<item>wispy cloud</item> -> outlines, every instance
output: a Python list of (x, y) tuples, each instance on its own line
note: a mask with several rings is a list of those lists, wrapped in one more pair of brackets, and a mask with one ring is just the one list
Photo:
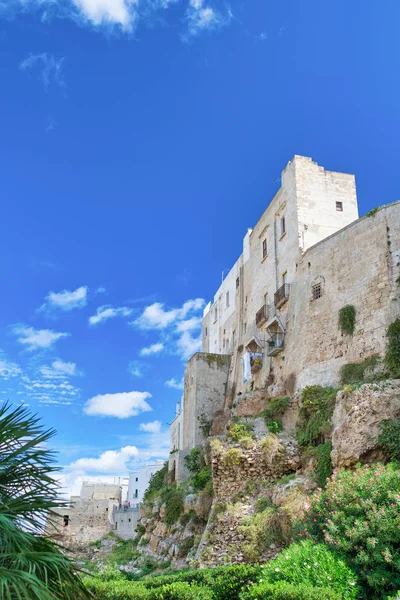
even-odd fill
[(73, 291), (65, 290), (58, 292), (50, 292), (46, 298), (44, 304), (40, 307), (39, 311), (50, 311), (58, 309), (67, 312), (85, 307), (87, 303), (88, 290), (88, 286), (82, 286)]
[(193, 336), (190, 331), (185, 331), (182, 335), (177, 342), (177, 347), (182, 359), (186, 361), (194, 354), (201, 350), (202, 340), (201, 333), (197, 336)]
[(8, 380), (17, 376), (21, 375), (22, 371), (18, 364), (11, 361), (7, 360), (2, 351), (0, 349), (0, 378), (4, 380)]
[(151, 397), (150, 392), (141, 392), (133, 391), (131, 392), (126, 392), (98, 395), (88, 400), (84, 407), (84, 413), (90, 416), (109, 416), (123, 419), (135, 416), (143, 412), (147, 412), (152, 410), (151, 406), (145, 401)]
[(81, 458), (69, 465), (70, 470), (85, 470), (106, 473), (125, 473), (128, 469), (128, 465), (132, 459), (137, 457), (139, 453), (137, 446), (126, 446), (117, 451), (113, 450), (109, 450), (103, 453), (97, 458)]
[(165, 304), (158, 302), (154, 303), (146, 307), (142, 314), (133, 324), (142, 329), (164, 329), (173, 323), (183, 320), (190, 312), (200, 310), (205, 304), (204, 299), (198, 298), (194, 300), (189, 300), (184, 303), (181, 308), (166, 310), (164, 308)]
[(231, 10), (228, 7), (224, 14), (218, 11), (203, 1), (205, 0), (190, 0), (187, 12), (188, 32), (182, 37), (186, 41), (191, 37), (196, 36), (205, 31), (210, 31), (219, 29), (228, 24), (232, 18)]
[[(157, 11), (165, 12), (172, 5), (181, 4), (186, 17), (187, 30), (182, 36), (185, 41), (206, 31), (217, 30), (230, 22), (232, 18), (231, 10), (227, 7), (224, 12), (219, 11), (203, 0), (186, 0), (182, 3), (178, 0), (149, 0), (141, 2), (136, 0), (9, 0), (5, 3), (0, 2), (0, 16), (15, 16), (29, 11), (38, 14), (43, 22), (51, 22), (52, 17), (68, 18), (79, 24), (101, 29), (111, 30), (117, 28), (129, 35), (141, 20), (148, 22), (152, 16), (155, 23), (159, 18)], [(29, 56), (23, 62), (29, 62), (25, 69), (40, 63), (44, 72), (42, 76), (46, 86), (54, 78), (63, 81), (62, 76), (63, 59), (58, 59), (48, 52)]]
[(147, 364), (140, 361), (138, 361), (134, 360), (129, 363), (128, 370), (132, 377), (139, 378), (143, 377), (145, 373), (145, 372), (148, 368)]
[(20, 69), (23, 71), (36, 68), (40, 69), (41, 78), (46, 89), (53, 83), (61, 87), (65, 86), (63, 67), (65, 59), (65, 57), (58, 58), (50, 53), (45, 52), (40, 54), (29, 54), (20, 64)]
[(161, 430), (161, 422), (157, 420), (154, 421), (146, 423), (141, 423), (139, 426), (139, 430), (149, 433), (159, 433)]
[(44, 349), (49, 348), (55, 344), (59, 339), (70, 336), (70, 333), (63, 333), (45, 329), (40, 330), (20, 324), (14, 326), (12, 331), (17, 337), (17, 341), (24, 346), (25, 346), (28, 351), (33, 351), (39, 349)]
[(132, 314), (133, 310), (126, 307), (120, 307), (118, 308), (108, 305), (102, 306), (97, 309), (96, 314), (89, 318), (89, 324), (94, 325), (116, 317), (126, 317)]
[(76, 363), (70, 362), (65, 362), (59, 359), (52, 362), (51, 366), (47, 366), (45, 365), (40, 368), (40, 371), (43, 376), (49, 379), (58, 379), (63, 378), (66, 376), (73, 376), (81, 374), (78, 372)]
[(165, 382), (165, 384), (167, 387), (179, 390), (183, 390), (184, 388), (184, 379), (178, 380), (174, 378), (171, 379)]
[(143, 356), (148, 356), (154, 354), (160, 353), (164, 348), (164, 344), (162, 343), (155, 343), (155, 344), (145, 347), (140, 350), (140, 355)]

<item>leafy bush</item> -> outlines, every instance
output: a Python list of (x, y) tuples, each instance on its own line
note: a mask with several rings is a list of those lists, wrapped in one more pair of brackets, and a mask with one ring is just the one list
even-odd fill
[(333, 470), (331, 458), (332, 447), (332, 443), (329, 441), (321, 444), (315, 448), (315, 453), (318, 463), (315, 472), (317, 484), (321, 487), (325, 487), (326, 482), (329, 477), (331, 477)]
[(297, 439), (300, 444), (309, 444), (315, 446), (325, 442), (325, 437), (329, 434), (331, 427), (331, 421), (334, 409), (336, 396), (338, 390), (330, 387), (322, 387), (318, 385), (308, 386), (302, 391), (302, 400), (297, 427)]
[(263, 582), (253, 586), (248, 590), (239, 595), (239, 600), (328, 600), (342, 600), (342, 596), (333, 590), (326, 588), (315, 588), (305, 584), (291, 584), (284, 582), (278, 582), (274, 584)]
[(280, 421), (274, 420), (266, 420), (266, 424), (270, 432), (274, 434), (279, 433), (282, 429), (282, 425)]
[(231, 448), (231, 449), (227, 451), (223, 458), (223, 461), (226, 466), (236, 466), (240, 464), (240, 461), (243, 455), (240, 449), (235, 448)]
[(342, 334), (346, 334), (352, 336), (355, 330), (356, 310), (353, 305), (346, 305), (339, 310), (339, 326), (341, 330)]
[(166, 484), (168, 475), (168, 464), (167, 461), (161, 469), (151, 476), (149, 484), (144, 494), (144, 502), (150, 500), (162, 490)]
[(395, 378), (400, 377), (400, 318), (399, 318), (392, 323), (391, 323), (389, 327), (387, 332), (388, 342), (385, 359), (385, 362), (391, 376)]
[(205, 466), (189, 481), (195, 490), (201, 490), (205, 489), (207, 485), (212, 481), (212, 474), (211, 467)]
[(236, 423), (231, 427), (229, 431), (229, 435), (231, 439), (237, 442), (244, 438), (252, 437), (252, 426), (247, 423)]
[(282, 415), (288, 407), (290, 403), (290, 398), (289, 396), (285, 396), (283, 397), (279, 397), (270, 399), (269, 402), (269, 410), (273, 416), (280, 415)]
[(111, 552), (107, 556), (107, 561), (111, 564), (117, 563), (123, 565), (130, 561), (139, 556), (137, 549), (137, 541), (132, 539), (128, 540), (123, 540), (118, 538), (116, 543), (112, 548)]
[(96, 600), (214, 600), (215, 596), (210, 588), (203, 586), (192, 585), (185, 582), (176, 582), (151, 589), (147, 589), (140, 583), (129, 582), (125, 580), (119, 580), (107, 582), (103, 582), (96, 580), (87, 582), (88, 589), (93, 593)]
[(362, 467), (353, 472), (343, 470), (333, 475), (329, 481), (325, 490), (319, 490), (314, 496), (309, 514), (302, 535), (311, 536), (318, 541), (324, 541), (327, 546), (343, 554), (358, 575), (367, 594), (380, 598), (385, 592), (389, 594), (400, 587), (400, 472), (396, 465), (376, 465)]
[(276, 559), (265, 564), (260, 578), (266, 582), (271, 583), (282, 581), (295, 585), (304, 584), (312, 587), (329, 588), (338, 593), (343, 598), (347, 600), (356, 598), (358, 594), (358, 587), (355, 574), (346, 564), (343, 559), (339, 558), (323, 544), (314, 544), (308, 540), (290, 546), (281, 552)]
[(180, 517), (184, 510), (183, 499), (184, 495), (182, 489), (173, 487), (164, 491), (162, 495), (162, 501), (166, 504), (164, 520), (168, 525), (173, 525)]
[(377, 442), (380, 447), (391, 460), (400, 461), (400, 421), (388, 419), (382, 422), (380, 426), (381, 433), (378, 437)]
[(340, 370), (340, 380), (343, 385), (349, 384), (353, 384), (365, 381), (374, 379), (374, 377), (366, 377), (366, 372), (371, 369), (375, 368), (379, 360), (379, 356), (371, 356), (371, 357), (361, 362), (355, 363), (349, 363), (342, 366)]
[(194, 447), (186, 457), (185, 455), (184, 461), (185, 465), (191, 474), (195, 475), (200, 472), (200, 471), (204, 465), (204, 460), (202, 452), (200, 448)]
[(275, 506), (269, 506), (263, 511), (255, 514), (245, 520), (243, 524), (239, 526), (238, 530), (244, 535), (246, 540), (254, 552), (254, 556), (260, 557), (262, 553), (272, 544), (280, 547), (284, 541), (284, 531), (282, 525), (282, 512), (278, 510)]

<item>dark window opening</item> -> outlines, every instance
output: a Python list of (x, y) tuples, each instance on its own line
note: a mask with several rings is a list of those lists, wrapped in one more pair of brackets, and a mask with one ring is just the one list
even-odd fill
[(137, 478), (136, 476), (135, 481), (138, 482), (138, 477)]
[(236, 289), (238, 289), (240, 285), (240, 280), (239, 276), (236, 280)]
[(285, 217), (282, 217), (281, 220), (281, 235), (284, 235), (286, 232), (286, 226)]
[(135, 496), (137, 499), (138, 495), (138, 489), (136, 489), (135, 492)]
[(322, 287), (320, 283), (319, 283), (312, 286), (312, 296), (313, 300), (317, 300), (317, 299), (321, 298), (322, 294)]
[(131, 519), (129, 517), (128, 522), (131, 522)]
[(104, 509), (106, 510), (107, 513), (109, 509), (108, 508)]
[(262, 243), (262, 253), (264, 259), (267, 255), (267, 241), (265, 238)]
[(63, 527), (65, 527), (69, 525), (69, 515), (64, 515), (63, 518)]
[(336, 204), (336, 210), (342, 212), (343, 210), (343, 202), (337, 201)]
[(205, 331), (205, 335), (207, 338), (208, 332), (208, 330), (206, 326)]

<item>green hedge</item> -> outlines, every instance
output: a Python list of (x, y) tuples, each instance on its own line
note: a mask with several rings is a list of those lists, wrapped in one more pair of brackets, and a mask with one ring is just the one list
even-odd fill
[(240, 600), (328, 600), (341, 600), (342, 596), (330, 589), (326, 588), (316, 588), (303, 584), (298, 584), (294, 585), (284, 582), (279, 582), (274, 584), (264, 582), (255, 585), (249, 590), (243, 593), (239, 596)]
[(87, 586), (92, 593), (95, 600), (214, 600), (215, 597), (210, 588), (204, 586), (200, 586), (183, 582), (179, 582), (148, 589), (143, 584), (139, 583), (130, 582), (126, 580), (118, 580), (105, 582), (94, 580)]

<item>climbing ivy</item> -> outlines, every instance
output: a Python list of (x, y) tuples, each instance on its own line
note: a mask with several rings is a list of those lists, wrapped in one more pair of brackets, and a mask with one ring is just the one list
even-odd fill
[(356, 310), (353, 305), (346, 305), (339, 310), (339, 326), (341, 330), (342, 334), (353, 335), (355, 328)]

